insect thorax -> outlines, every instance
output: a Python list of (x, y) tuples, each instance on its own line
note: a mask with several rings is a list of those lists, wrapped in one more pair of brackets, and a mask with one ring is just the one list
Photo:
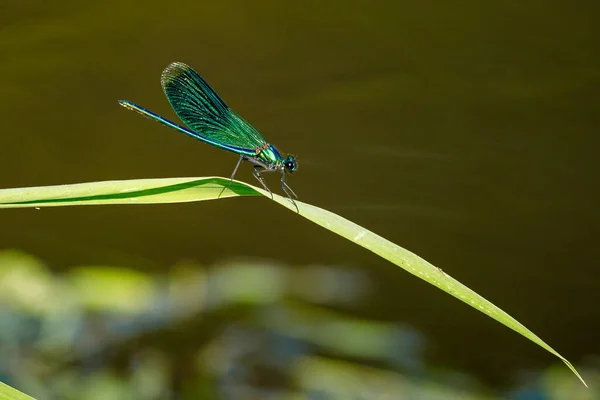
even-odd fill
[(268, 164), (278, 165), (282, 163), (283, 159), (278, 151), (274, 146), (269, 144), (265, 144), (265, 145), (257, 148), (255, 157)]

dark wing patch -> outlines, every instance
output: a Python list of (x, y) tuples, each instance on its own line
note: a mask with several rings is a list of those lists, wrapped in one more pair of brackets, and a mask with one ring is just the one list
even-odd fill
[(239, 149), (252, 150), (266, 143), (258, 131), (231, 109), (227, 105), (202, 77), (190, 67), (180, 62), (173, 62), (163, 72), (161, 78), (161, 85), (168, 100), (178, 116), (187, 126), (199, 135), (211, 141)]

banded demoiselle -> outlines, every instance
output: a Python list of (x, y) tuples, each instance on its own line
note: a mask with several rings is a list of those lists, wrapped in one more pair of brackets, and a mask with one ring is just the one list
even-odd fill
[(228, 106), (202, 77), (194, 70), (182, 62), (173, 62), (166, 67), (161, 76), (161, 85), (168, 100), (177, 115), (187, 127), (182, 126), (168, 120), (127, 100), (119, 100), (119, 104), (128, 109), (132, 110), (174, 129), (213, 146), (238, 154), (240, 157), (232, 173), (230, 183), (233, 179), (242, 161), (247, 161), (254, 164), (253, 175), (269, 193), (271, 193), (260, 173), (281, 171), (281, 187), (288, 197), (297, 208), (292, 196), (298, 197), (285, 181), (286, 173), (291, 173), (297, 170), (297, 162), (293, 156), (288, 155), (284, 158), (272, 144), (266, 142), (259, 132)]

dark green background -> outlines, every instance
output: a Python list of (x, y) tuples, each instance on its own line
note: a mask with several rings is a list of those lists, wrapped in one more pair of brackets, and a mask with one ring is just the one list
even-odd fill
[[(228, 103), (283, 152), (296, 155), (300, 168), (288, 181), (302, 200), (336, 212), (419, 254), (509, 312), (574, 363), (598, 352), (600, 273), (598, 267), (598, 156), (600, 117), (600, 31), (598, 2), (536, 1), (303, 1), (144, 1), (3, 1), (0, 5), (0, 183), (5, 188), (119, 179), (186, 176), (230, 176), (237, 157), (193, 140), (118, 107), (117, 99), (128, 99), (169, 118), (175, 118), (158, 84), (161, 71), (171, 61), (182, 61), (197, 69)], [(555, 361), (551, 355), (502, 326), (368, 252), (258, 197), (201, 203), (155, 206), (115, 206), (1, 211), (0, 248), (18, 248), (44, 259), (58, 272), (76, 264), (126, 265), (145, 271), (158, 271), (185, 258), (208, 264), (232, 257), (275, 260), (301, 268), (305, 264), (349, 265), (368, 270), (376, 289), (355, 312), (366, 318), (405, 322), (423, 332), (430, 342), (427, 359), (477, 375), (490, 383), (504, 382), (516, 369), (541, 368)], [(237, 177), (253, 183), (248, 165)]]

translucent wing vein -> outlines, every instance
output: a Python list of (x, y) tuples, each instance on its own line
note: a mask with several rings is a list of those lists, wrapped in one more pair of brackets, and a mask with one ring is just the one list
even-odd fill
[(161, 78), (161, 85), (168, 100), (178, 116), (191, 130), (210, 141), (233, 147), (252, 151), (266, 143), (258, 131), (231, 109), (226, 104), (202, 77), (190, 67), (180, 62), (173, 62), (163, 72)]

